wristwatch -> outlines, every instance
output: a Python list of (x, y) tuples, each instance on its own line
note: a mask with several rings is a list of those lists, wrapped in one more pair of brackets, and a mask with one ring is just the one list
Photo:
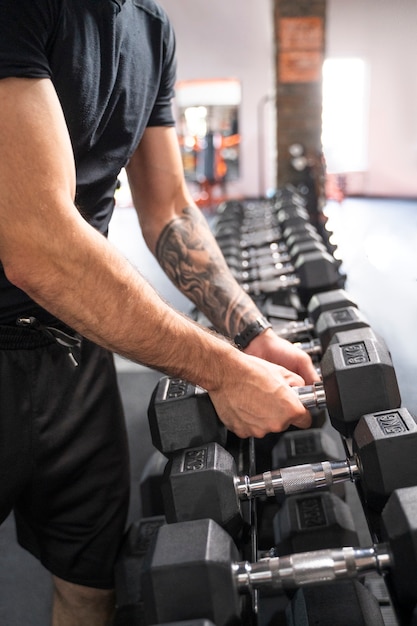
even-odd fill
[(249, 324), (239, 333), (234, 337), (234, 342), (239, 349), (241, 350), (245, 349), (254, 338), (269, 328), (273, 328), (271, 324), (264, 316), (259, 317), (253, 322)]

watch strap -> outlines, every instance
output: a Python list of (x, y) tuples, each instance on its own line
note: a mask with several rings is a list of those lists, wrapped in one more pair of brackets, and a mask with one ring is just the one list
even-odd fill
[(234, 342), (239, 349), (242, 350), (246, 348), (253, 339), (262, 333), (267, 329), (272, 328), (272, 325), (265, 317), (261, 316), (249, 324), (239, 333), (234, 337)]

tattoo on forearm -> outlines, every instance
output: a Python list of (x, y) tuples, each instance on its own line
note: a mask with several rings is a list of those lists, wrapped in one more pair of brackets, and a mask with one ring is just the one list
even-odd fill
[(202, 214), (195, 207), (185, 207), (181, 216), (171, 221), (163, 230), (157, 243), (156, 256), (162, 268), (175, 285), (211, 320), (216, 329), (233, 337), (258, 315), (258, 311), (254, 303), (233, 278)]

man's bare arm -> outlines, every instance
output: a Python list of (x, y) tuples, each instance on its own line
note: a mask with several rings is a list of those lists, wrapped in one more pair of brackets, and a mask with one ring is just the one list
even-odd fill
[(35, 301), (92, 340), (127, 357), (154, 367), (164, 366), (166, 371), (181, 373), (188, 378), (199, 378), (209, 389), (213, 384), (214, 366), (198, 372), (197, 363), (187, 366), (194, 358), (180, 358), (188, 334), (193, 339), (187, 341), (187, 352), (196, 349), (196, 355), (210, 343), (209, 355), (218, 351), (219, 355), (233, 350), (169, 308), (134, 268), (97, 232), (82, 218), (74, 205), (75, 185), (75, 171), (71, 146), (62, 112), (50, 80), (6, 79), (0, 82), (0, 184), (2, 191), (0, 199), (0, 257), (5, 271), (10, 281), (28, 293)]
[(262, 359), (243, 354), (227, 342), (208, 332), (169, 307), (142, 277), (104, 237), (87, 224), (74, 206), (75, 176), (72, 148), (58, 99), (50, 81), (46, 79), (2, 79), (0, 85), (0, 257), (8, 279), (29, 294), (35, 301), (81, 333), (105, 347), (136, 361), (199, 384), (208, 390), (223, 422), (240, 437), (257, 436), (287, 428), (291, 424), (306, 428), (312, 419), (288, 384), (303, 384), (302, 378)]
[[(211, 321), (219, 331), (233, 337), (261, 315), (253, 300), (244, 292), (231, 273), (203, 215), (193, 202), (185, 183), (175, 128), (149, 128), (127, 168), (133, 197), (146, 242), (171, 280)], [(281, 365), (299, 374), (309, 383), (319, 379), (310, 357), (284, 340), (278, 338), (272, 331), (268, 330), (251, 342), (245, 351)]]
[[(127, 168), (133, 196), (146, 241), (166, 273), (177, 287), (203, 312), (208, 316), (218, 331), (233, 337), (261, 314), (252, 299), (242, 290), (231, 273), (201, 211), (196, 207), (184, 185), (181, 162), (175, 130), (171, 128), (150, 128), (146, 132), (139, 148)], [(158, 145), (167, 146), (161, 153), (153, 147)]]

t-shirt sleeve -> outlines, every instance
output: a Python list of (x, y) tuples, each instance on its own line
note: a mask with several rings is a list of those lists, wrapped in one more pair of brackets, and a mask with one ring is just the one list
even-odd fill
[(48, 0), (1, 0), (0, 7), (0, 78), (13, 77), (42, 78), (51, 77), (51, 72), (46, 54), (53, 21), (53, 14), (57, 7)]
[(176, 69), (176, 48), (175, 35), (172, 27), (167, 18), (164, 27), (164, 36), (163, 43), (164, 49), (162, 73), (158, 92), (147, 126), (175, 126), (175, 121), (172, 105), (172, 101), (175, 95)]

